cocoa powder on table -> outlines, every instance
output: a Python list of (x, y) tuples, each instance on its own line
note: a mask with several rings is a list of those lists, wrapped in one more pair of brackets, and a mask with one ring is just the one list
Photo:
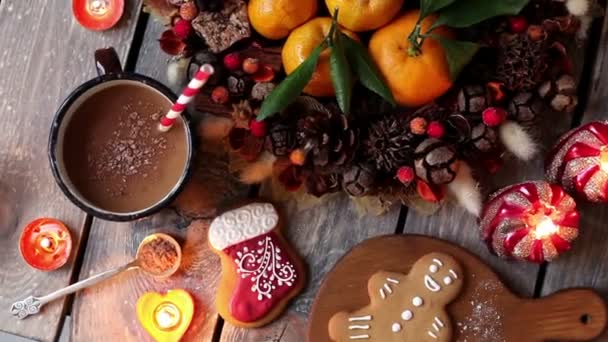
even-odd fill
[(138, 258), (140, 261), (140, 266), (145, 270), (156, 275), (164, 273), (173, 268), (178, 260), (178, 252), (173, 244), (173, 243), (162, 238), (156, 238), (142, 246), (138, 254)]

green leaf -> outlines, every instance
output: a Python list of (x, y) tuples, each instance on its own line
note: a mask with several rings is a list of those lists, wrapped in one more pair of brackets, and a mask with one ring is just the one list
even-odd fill
[(350, 113), (350, 108), (352, 93), (352, 89), (354, 82), (354, 78), (345, 54), (343, 43), (342, 34), (337, 34), (334, 39), (331, 48), (331, 53), (329, 58), (332, 82), (334, 87), (337, 101), (339, 106), (343, 113), (347, 114)]
[(326, 48), (326, 44), (322, 43), (313, 50), (308, 58), (301, 64), (276, 87), (266, 98), (262, 104), (261, 108), (256, 120), (261, 121), (281, 111), (289, 105), (299, 95), (310, 80), (315, 70), (321, 52)]
[(460, 28), (468, 27), (493, 17), (505, 15), (515, 15), (520, 13), (523, 8), (527, 5), (530, 0), (459, 0), (450, 6), (444, 8), (439, 13), (439, 17), (432, 25), (431, 30), (442, 25), (446, 25), (451, 27)]
[(430, 37), (438, 41), (442, 46), (445, 52), (450, 71), (451, 80), (456, 80), (459, 74), (472, 59), (481, 47), (481, 45), (472, 42), (453, 40), (435, 34), (431, 34)]
[(360, 43), (342, 33), (341, 38), (345, 48), (346, 55), (355, 73), (363, 86), (379, 95), (394, 106), (396, 105), (392, 92), (391, 92), (376, 65), (373, 61), (366, 48)]
[(438, 11), (443, 8), (449, 6), (457, 0), (420, 0), (420, 19), (424, 19), (426, 17), (430, 14)]

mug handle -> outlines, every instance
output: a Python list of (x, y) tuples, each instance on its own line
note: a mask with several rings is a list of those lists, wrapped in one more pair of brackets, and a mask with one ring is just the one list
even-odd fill
[(94, 56), (95, 60), (95, 64), (98, 75), (101, 76), (108, 74), (117, 73), (121, 73), (123, 70), (118, 56), (113, 46), (108, 48), (100, 49), (96, 50)]

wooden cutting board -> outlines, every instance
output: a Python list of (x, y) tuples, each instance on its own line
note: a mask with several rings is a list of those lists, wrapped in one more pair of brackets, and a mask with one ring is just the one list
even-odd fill
[[(606, 305), (601, 297), (590, 289), (567, 289), (540, 299), (527, 299), (518, 297), (509, 291), (494, 272), (476, 256), (457, 246), (437, 239), (416, 235), (380, 236), (366, 241), (355, 247), (341, 259), (325, 279), (321, 286), (312, 308), (309, 326), (308, 342), (330, 341), (328, 334), (328, 322), (335, 313), (342, 311), (353, 311), (369, 304), (367, 283), (371, 275), (379, 271), (401, 272), (407, 274), (418, 259), (431, 252), (439, 252), (449, 254), (460, 262), (465, 274), (464, 286), (458, 298), (447, 307), (454, 329), (454, 341), (489, 341), (493, 342), (508, 341), (578, 341), (592, 339), (600, 335), (606, 326), (607, 312)], [(519, 265), (514, 263), (514, 269)]]

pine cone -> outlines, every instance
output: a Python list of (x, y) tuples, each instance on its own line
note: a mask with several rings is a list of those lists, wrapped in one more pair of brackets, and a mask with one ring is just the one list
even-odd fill
[(417, 176), (430, 183), (438, 185), (450, 183), (455, 177), (458, 165), (454, 149), (441, 140), (432, 138), (428, 138), (419, 145), (415, 151), (416, 158), (415, 163), (415, 168)]
[(409, 128), (406, 121), (395, 116), (387, 116), (371, 124), (368, 130), (366, 139), (364, 140), (362, 150), (365, 157), (374, 162), (377, 170), (391, 174), (394, 174), (400, 166), (410, 164), (413, 159), (413, 144), (416, 137), (409, 132)]
[(541, 99), (531, 92), (524, 92), (516, 94), (509, 102), (508, 107), (508, 116), (524, 126), (530, 126), (537, 122), (544, 108), (544, 104)]
[(485, 87), (481, 85), (468, 85), (463, 87), (460, 91), (458, 95), (457, 106), (457, 110), (462, 113), (471, 114), (481, 114), (481, 112), (489, 106), (489, 99), (487, 91)]
[(482, 123), (480, 123), (472, 129), (471, 136), (471, 142), (474, 148), (478, 151), (484, 153), (489, 152), (496, 149), (498, 141), (497, 133), (495, 129), (488, 126)]
[(276, 124), (271, 127), (269, 132), (266, 137), (264, 146), (266, 150), (272, 153), (276, 156), (286, 156), (292, 151), (296, 144), (296, 141), (294, 131), (289, 126), (281, 124)]
[(527, 32), (514, 35), (504, 34), (500, 42), (497, 63), (496, 77), (498, 81), (503, 82), (506, 88), (512, 91), (529, 91), (535, 88), (542, 81), (549, 65), (545, 39), (535, 40), (531, 39)]
[(317, 197), (320, 197), (326, 194), (336, 192), (340, 190), (340, 178), (338, 174), (330, 174), (326, 175), (320, 174), (312, 174), (306, 178), (305, 184), (307, 192)]
[(343, 175), (342, 186), (344, 191), (351, 196), (356, 197), (360, 197), (372, 192), (375, 182), (376, 176), (376, 172), (372, 166), (368, 164), (355, 164)]
[(357, 135), (353, 128), (351, 128), (349, 120), (345, 115), (338, 113), (315, 111), (299, 119), (297, 123), (297, 129), (296, 134), (298, 145), (308, 152), (308, 159), (312, 163), (314, 170), (323, 173), (333, 173), (338, 171), (347, 163), (352, 159), (357, 141)]
[(576, 107), (578, 103), (577, 91), (576, 86), (576, 82), (572, 76), (567, 74), (563, 74), (555, 80), (548, 80), (541, 85), (538, 90), (539, 95), (548, 102), (553, 109), (559, 112), (571, 113)]

